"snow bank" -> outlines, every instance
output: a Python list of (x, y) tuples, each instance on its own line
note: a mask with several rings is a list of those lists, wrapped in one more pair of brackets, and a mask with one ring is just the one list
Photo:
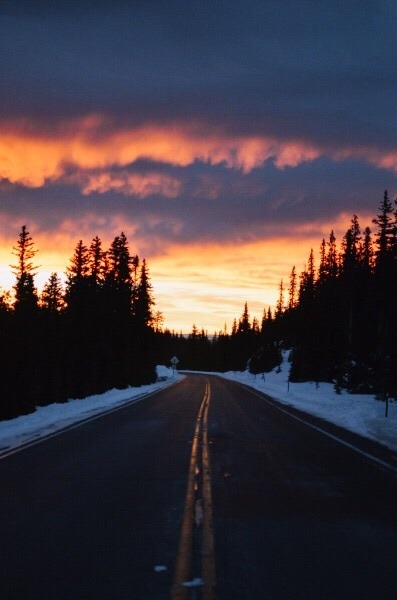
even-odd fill
[[(265, 374), (263, 379), (261, 375), (254, 376), (248, 372), (217, 373), (217, 375), (246, 384), (271, 396), (281, 402), (322, 418), (387, 446), (393, 450), (397, 450), (397, 402), (389, 402), (389, 416), (385, 419), (385, 404), (376, 400), (371, 395), (353, 395), (343, 392), (339, 395), (335, 393), (332, 384), (324, 383), (317, 385), (313, 383), (290, 383), (288, 392), (288, 381), (289, 365), (286, 354), (280, 372), (275, 371)], [(0, 451), (6, 451), (62, 429), (76, 422), (122, 405), (134, 399), (140, 399), (155, 391), (183, 378), (182, 374), (175, 372), (164, 366), (157, 366), (157, 373), (159, 381), (154, 384), (121, 390), (114, 389), (103, 394), (91, 396), (83, 400), (71, 400), (63, 404), (54, 404), (44, 407), (38, 407), (35, 413), (25, 415), (9, 421), (0, 422)]]
[(0, 452), (16, 448), (24, 444), (55, 432), (72, 424), (100, 413), (123, 405), (131, 400), (143, 398), (155, 391), (183, 378), (177, 372), (173, 378), (173, 370), (161, 365), (156, 368), (159, 381), (156, 383), (139, 387), (129, 387), (122, 390), (114, 389), (104, 393), (77, 400), (72, 399), (65, 403), (60, 404), (56, 403), (43, 407), (37, 407), (35, 412), (30, 414), (21, 416), (11, 420), (0, 422)]
[(288, 392), (288, 376), (290, 366), (285, 353), (280, 372), (274, 371), (264, 374), (264, 380), (261, 375), (254, 376), (248, 372), (232, 372), (220, 374), (222, 377), (242, 383), (261, 391), (281, 402), (322, 418), (363, 436), (379, 442), (393, 450), (397, 450), (397, 402), (389, 402), (388, 418), (385, 417), (385, 402), (376, 401), (372, 395), (356, 394), (352, 395), (342, 391), (340, 395), (335, 392), (332, 384), (326, 383), (315, 384), (310, 382), (300, 383), (290, 383)]

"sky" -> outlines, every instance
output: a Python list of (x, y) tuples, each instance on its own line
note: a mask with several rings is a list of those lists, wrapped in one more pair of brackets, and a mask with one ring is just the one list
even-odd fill
[(276, 303), (280, 279), (287, 283), (293, 265), (301, 273), (312, 246), (317, 256), (321, 240), (334, 229), (339, 244), (353, 214), (357, 214), (362, 228), (371, 224), (386, 188), (393, 200), (397, 193), (397, 4), (391, 0), (318, 0), (142, 1), (83, 2), (1, 0), (0, 13), (0, 286), (8, 290), (13, 284), (11, 253), (22, 225), (26, 224), (39, 250), (36, 259), (40, 267), (36, 282), (39, 288), (53, 270), (63, 275), (78, 240), (88, 243), (98, 234), (105, 246), (124, 230), (132, 252), (148, 262), (156, 303), (168, 328), (189, 332), (193, 324), (212, 333), (240, 316), (246, 300), (251, 314), (260, 317), (264, 308)]

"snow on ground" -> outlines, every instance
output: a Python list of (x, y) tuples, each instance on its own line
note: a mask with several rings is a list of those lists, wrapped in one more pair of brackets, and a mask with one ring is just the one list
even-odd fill
[[(322, 418), (359, 434), (377, 441), (393, 450), (397, 450), (397, 402), (389, 402), (389, 416), (385, 418), (385, 402), (376, 401), (371, 395), (353, 395), (343, 392), (339, 395), (335, 393), (332, 384), (324, 383), (290, 383), (288, 392), (288, 381), (289, 365), (286, 354), (280, 372), (275, 371), (261, 375), (254, 376), (248, 372), (217, 373), (217, 375), (240, 382), (263, 392), (282, 402)], [(157, 369), (158, 378), (164, 380), (154, 384), (121, 390), (112, 390), (100, 395), (94, 395), (82, 400), (70, 400), (66, 403), (39, 407), (32, 414), (21, 416), (13, 420), (0, 422), (0, 452), (12, 449), (62, 429), (74, 423), (119, 406), (135, 398), (139, 399), (182, 378), (182, 374), (175, 373), (174, 377), (171, 369), (160, 365)]]
[(290, 383), (288, 392), (288, 376), (290, 366), (285, 353), (280, 372), (274, 371), (264, 374), (264, 380), (261, 375), (254, 376), (248, 372), (228, 372), (220, 375), (228, 379), (234, 380), (264, 392), (275, 399), (283, 403), (297, 408), (338, 425), (363, 436), (377, 441), (393, 450), (397, 450), (397, 402), (389, 402), (388, 418), (385, 417), (385, 402), (377, 401), (372, 395), (350, 394), (343, 392), (339, 395), (335, 392), (332, 384), (320, 382), (317, 387), (313, 382), (297, 383)]
[(173, 377), (173, 370), (163, 366), (157, 366), (157, 373), (159, 382), (139, 387), (131, 387), (121, 390), (114, 389), (102, 394), (90, 396), (84, 399), (70, 400), (65, 403), (56, 403), (43, 407), (37, 407), (35, 412), (30, 414), (21, 416), (11, 420), (0, 422), (0, 452), (13, 449), (44, 436), (51, 434), (74, 423), (88, 418), (100, 413), (120, 406), (135, 398), (139, 399), (184, 377), (176, 372)]

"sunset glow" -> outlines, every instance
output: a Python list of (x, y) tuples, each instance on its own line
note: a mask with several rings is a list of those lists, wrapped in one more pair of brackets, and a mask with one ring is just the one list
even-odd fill
[(312, 247), (317, 258), (321, 241), (333, 228), (339, 244), (354, 213), (358, 215), (361, 228), (370, 225), (385, 188), (394, 200), (397, 193), (396, 94), (393, 85), (397, 56), (394, 27), (396, 8), (383, 1), (365, 10), (345, 5), (338, 10), (326, 3), (262, 3), (249, 0), (244, 11), (233, 1), (227, 11), (204, 2), (200, 11), (171, 2), (164, 6), (125, 4), (122, 8), (94, 10), (82, 4), (76, 12), (61, 7), (47, 11), (39, 5), (25, 11), (7, 2), (0, 23), (3, 44), (0, 59), (3, 77), (0, 95), (0, 282), (2, 290), (13, 288), (12, 249), (21, 226), (26, 223), (38, 250), (36, 284), (40, 288), (54, 270), (63, 277), (75, 245), (81, 239), (88, 245), (97, 234), (107, 248), (114, 237), (124, 230), (133, 253), (147, 259), (157, 307), (163, 314), (167, 328), (189, 331), (193, 323), (213, 333), (240, 316), (245, 300), (252, 316), (261, 317), (263, 309), (276, 303), (280, 279), (287, 283), (293, 265), (300, 274)]
[[(316, 260), (321, 239), (310, 234), (307, 225), (295, 233), (303, 236), (294, 242), (287, 238), (278, 238), (239, 245), (238, 254), (234, 245), (201, 244), (170, 245), (165, 255), (155, 255), (149, 260), (150, 272), (157, 309), (164, 314), (164, 326), (174, 331), (188, 333), (194, 324), (211, 334), (226, 327), (230, 330), (234, 319), (241, 315), (245, 302), (248, 303), (251, 318), (256, 317), (260, 322), (264, 310), (277, 304), (279, 280), (283, 279), (287, 291), (291, 269), (295, 265), (298, 276), (306, 265), (310, 249), (314, 249)], [(72, 238), (70, 229), (74, 228), (74, 223), (64, 223), (54, 239), (47, 239), (43, 236), (35, 236), (36, 245), (39, 250), (36, 263), (41, 265), (36, 279), (39, 291), (52, 272), (57, 272), (65, 282), (65, 272), (77, 240)], [(10, 267), (2, 267), (1, 278), (3, 287), (10, 289), (14, 282)], [(334, 230), (338, 240), (349, 224), (349, 216), (342, 215)], [(141, 241), (135, 246), (133, 237), (128, 236), (128, 223), (123, 224), (116, 221), (115, 227), (125, 229), (133, 253), (140, 252)], [(2, 242), (1, 265), (8, 265), (15, 261), (10, 250), (5, 252), (6, 242)], [(95, 233), (93, 221), (80, 230), (86, 234), (85, 243), (89, 243)], [(331, 226), (324, 226), (323, 236), (328, 237)], [(103, 238), (104, 244), (110, 245), (111, 239)]]
[(94, 192), (118, 191), (128, 195), (146, 196), (156, 193), (171, 196), (179, 195), (180, 183), (175, 179), (154, 173), (144, 179), (127, 173), (113, 174), (108, 170), (114, 167), (125, 167), (139, 160), (185, 167), (199, 161), (213, 165), (223, 164), (246, 173), (262, 166), (271, 158), (278, 169), (297, 166), (325, 156), (333, 160), (360, 159), (379, 167), (397, 172), (397, 152), (383, 151), (379, 148), (347, 146), (337, 149), (317, 146), (302, 140), (285, 140), (261, 136), (229, 136), (226, 131), (217, 130), (202, 124), (185, 124), (166, 126), (145, 126), (134, 129), (119, 129), (100, 116), (90, 115), (77, 121), (63, 123), (50, 135), (43, 134), (31, 123), (0, 125), (0, 177), (14, 183), (19, 183), (31, 187), (42, 187), (47, 180), (55, 181), (66, 177), (71, 168), (79, 173), (68, 180), (79, 184), (84, 194)]

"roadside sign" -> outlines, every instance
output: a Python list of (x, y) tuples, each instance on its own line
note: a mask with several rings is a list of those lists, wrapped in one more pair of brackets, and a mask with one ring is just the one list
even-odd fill
[(170, 363), (171, 362), (173, 373), (173, 378), (174, 376), (177, 364), (179, 363), (179, 359), (175, 356), (171, 359)]

